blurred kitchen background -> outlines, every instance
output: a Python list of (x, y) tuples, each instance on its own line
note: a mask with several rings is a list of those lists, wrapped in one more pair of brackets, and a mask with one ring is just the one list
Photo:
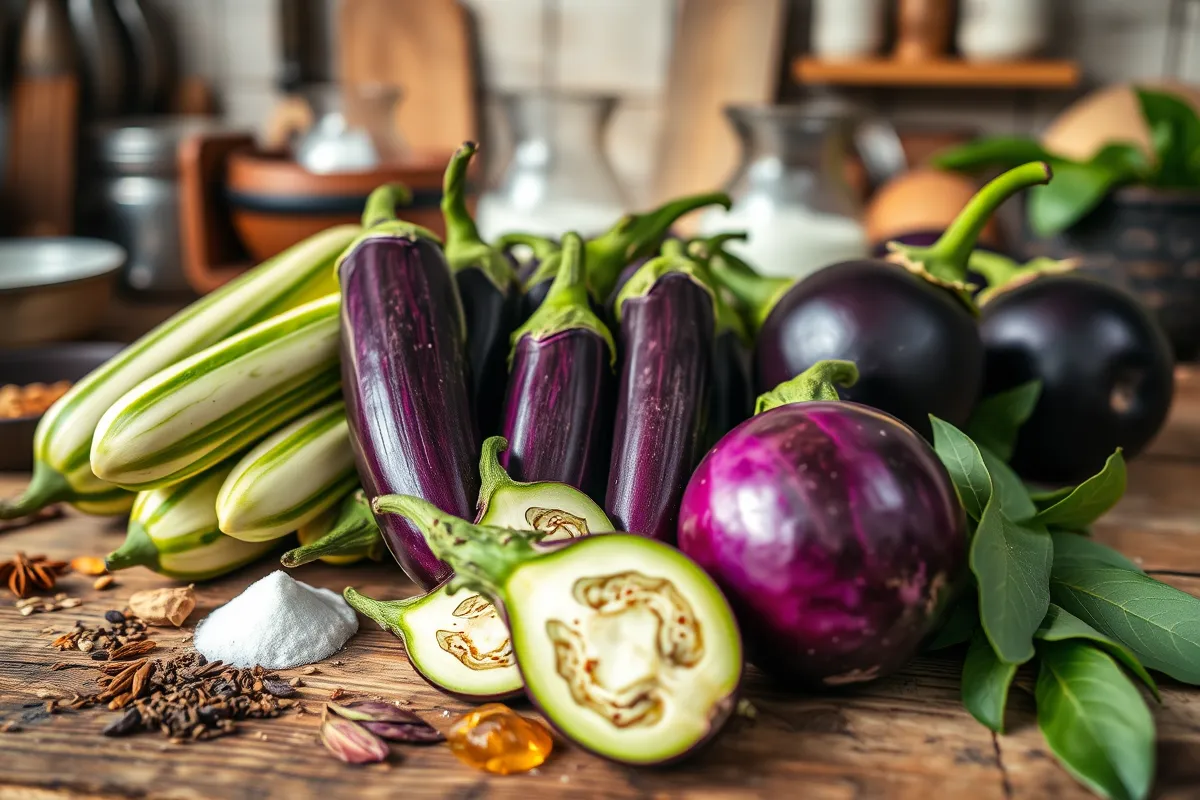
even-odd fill
[[(1087, 160), (1107, 141), (1131, 140), (1151, 148), (1130, 84), (1166, 87), (1200, 108), (1200, 0), (378, 0), (4, 0), (3, 13), (0, 163), (4, 164), (0, 248), (0, 346), (83, 336), (124, 338), (321, 227), (356, 216), (373, 185), (398, 178), (414, 189), (408, 218), (437, 228), (441, 171), (452, 148), (468, 137), (482, 142), (475, 207), (486, 236), (512, 230), (597, 232), (627, 211), (687, 192), (727, 188), (737, 201), (731, 214), (688, 220), (689, 230), (747, 229), (752, 235), (743, 252), (765, 273), (800, 276), (832, 260), (866, 253), (891, 236), (936, 232), (983, 176), (947, 178), (920, 169), (933, 153), (983, 135), (1033, 136), (1064, 157)], [(1121, 201), (1103, 231), (1036, 237), (1017, 207), (986, 234), (984, 244), (1017, 256), (1045, 253), (1087, 255), (1088, 266), (1133, 289), (1164, 316), (1181, 357), (1193, 357), (1200, 345), (1200, 186), (1191, 190)], [(87, 236), (117, 243), (124, 253), (85, 241)]]

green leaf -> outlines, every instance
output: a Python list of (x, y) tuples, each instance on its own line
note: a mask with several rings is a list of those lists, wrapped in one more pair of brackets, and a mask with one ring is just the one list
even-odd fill
[(1052, 574), (1051, 595), (1055, 603), (1101, 632), (1115, 639), (1131, 649), (1146, 667), (1157, 670), (1185, 683), (1200, 685), (1200, 600), (1141, 573), (1108, 566), (1056, 563)]
[(1108, 458), (1102, 470), (1076, 487), (1065, 497), (1052, 505), (1039, 511), (1035, 519), (1048, 527), (1071, 530), (1086, 527), (1108, 512), (1121, 498), (1125, 491), (1127, 478), (1125, 461), (1119, 448)]
[(1030, 190), (1027, 211), (1032, 230), (1040, 237), (1050, 237), (1070, 227), (1092, 211), (1111, 190), (1125, 179), (1123, 174), (1102, 163), (1081, 163), (1058, 160), (1053, 163), (1053, 177), (1048, 184), (1034, 187)]
[(980, 450), (973, 441), (954, 426), (931, 415), (935, 450), (948, 472), (966, 511), (974, 519), (980, 519), (992, 493), (992, 484)]
[(1128, 648), (1096, 630), (1082, 620), (1052, 602), (1044, 619), (1034, 638), (1049, 641), (1086, 640), (1098, 646), (1120, 661), (1130, 671), (1139, 677), (1156, 698), (1161, 700), (1157, 685), (1138, 659)]
[(999, 659), (982, 631), (977, 631), (972, 638), (963, 666), (961, 690), (964, 705), (976, 720), (993, 731), (1003, 733), (1004, 715), (1010, 686), (1018, 668), (1018, 664), (1006, 663)]
[(1054, 532), (1052, 536), (1054, 544), (1054, 568), (1078, 566), (1106, 566), (1138, 572), (1143, 572), (1140, 567), (1112, 548), (1075, 533), (1063, 532)]
[(1101, 796), (1118, 800), (1137, 800), (1147, 795), (1154, 775), (1154, 723), (1147, 705), (1136, 688), (1108, 655), (1085, 644), (1071, 641), (1043, 643), (1039, 648), (1041, 666), (1036, 687), (1038, 723), (1048, 745), (1062, 764), (1076, 779)]
[(1057, 489), (1045, 491), (1036, 491), (1027, 487), (1031, 499), (1039, 511), (1053, 505), (1068, 496), (1077, 488), (1073, 486), (1066, 486)]
[(1001, 508), (1010, 519), (1021, 521), (1029, 519), (1035, 515), (1037, 510), (1023, 483), (1013, 470), (1001, 459), (984, 446), (980, 450), (995, 493), (998, 496)]
[(1152, 167), (1140, 146), (1129, 142), (1109, 142), (1093, 155), (1089, 162), (1104, 166), (1112, 170), (1126, 180), (1132, 181), (1144, 179), (1151, 171)]
[(1028, 420), (1034, 409), (1041, 392), (1041, 380), (1033, 380), (985, 399), (978, 404), (967, 425), (967, 433), (979, 446), (987, 448), (1006, 462), (1011, 458), (1015, 441), (1019, 428)]
[(1200, 148), (1200, 118), (1189, 104), (1173, 94), (1137, 88), (1136, 92), (1142, 112), (1150, 131), (1152, 144), (1158, 161), (1150, 181), (1157, 185), (1167, 187), (1192, 187), (1200, 185), (1200, 176), (1195, 175), (1192, 169), (1193, 159)]
[(997, 655), (1009, 664), (1022, 664), (1034, 656), (1033, 635), (1045, 616), (1050, 600), (1049, 583), (1053, 554), (1052, 538), (1039, 526), (1017, 523), (1008, 518), (994, 498), (986, 507), (970, 548), (969, 563), (978, 583), (980, 615), (983, 628)]
[(974, 594), (969, 594), (958, 600), (947, 612), (945, 620), (925, 648), (926, 652), (936, 651), (958, 645), (970, 640), (979, 625), (979, 619), (977, 603)]
[(1032, 161), (1046, 161), (1055, 158), (1034, 140), (1020, 137), (988, 137), (950, 148), (939, 153), (932, 158), (932, 163), (939, 168), (960, 171), (976, 171), (992, 167), (1010, 169)]

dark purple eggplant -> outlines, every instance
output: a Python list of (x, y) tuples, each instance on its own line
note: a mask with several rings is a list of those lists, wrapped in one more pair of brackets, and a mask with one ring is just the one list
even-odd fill
[(616, 310), (621, 326), (622, 359), (605, 509), (618, 528), (670, 542), (675, 540), (679, 505), (687, 482), (703, 454), (712, 390), (712, 356), (716, 326), (715, 291), (708, 283), (702, 266), (685, 255), (682, 242), (666, 242), (663, 255), (650, 261), (629, 280), (617, 301)]
[(764, 393), (824, 360), (847, 360), (857, 364), (861, 377), (858, 383), (842, 392), (843, 398), (888, 412), (927, 437), (931, 437), (930, 413), (957, 426), (964, 426), (980, 395), (983, 371), (983, 347), (966, 277), (969, 255), (985, 223), (1001, 202), (1021, 189), (1050, 180), (1049, 165), (1034, 162), (1004, 173), (977, 193), (937, 242), (929, 248), (892, 243), (888, 260), (868, 259), (833, 264), (797, 282), (759, 277), (727, 253), (712, 260), (711, 271), (740, 301), (757, 333), (755, 360), (757, 390)]
[(500, 400), (507, 378), (506, 360), (512, 331), (519, 323), (521, 300), (520, 286), (510, 260), (498, 249), (491, 247), (482, 240), (466, 205), (466, 175), (469, 164), (477, 149), (475, 143), (467, 142), (454, 154), (445, 172), (442, 208), (446, 229), (444, 250), (448, 264), (455, 278), (467, 322), (467, 348), (472, 405), (481, 437), (490, 436), (498, 430), (500, 422)]
[[(383, 186), (371, 194), (363, 218), (366, 231), (343, 255), (337, 268), (342, 295), (341, 324), (342, 379), (351, 439), (361, 483), (370, 498), (398, 492), (420, 496), (450, 514), (471, 517), (480, 486), (476, 466), (479, 441), (470, 414), (463, 310), (453, 276), (433, 233), (396, 219), (394, 209), (399, 187)], [(450, 569), (433, 555), (419, 530), (395, 515), (377, 515), (384, 542), (410, 578), (427, 590), (450, 575)]]
[[(680, 217), (694, 210), (711, 205), (719, 205), (728, 209), (731, 203), (729, 196), (721, 192), (686, 196), (669, 202), (651, 211), (623, 216), (609, 231), (585, 242), (585, 259), (587, 266), (587, 285), (597, 314), (612, 292), (622, 270), (631, 263), (650, 256), (657, 252), (671, 225)], [(558, 271), (557, 264), (543, 262), (524, 284), (526, 313), (532, 314), (544, 299)]]
[(612, 401), (615, 344), (607, 327), (591, 309), (586, 285), (583, 241), (577, 234), (568, 233), (563, 238), (559, 272), (543, 304), (516, 333), (504, 410), (503, 436), (510, 442), (502, 462), (516, 481), (553, 481), (569, 484), (595, 497), (602, 495)]

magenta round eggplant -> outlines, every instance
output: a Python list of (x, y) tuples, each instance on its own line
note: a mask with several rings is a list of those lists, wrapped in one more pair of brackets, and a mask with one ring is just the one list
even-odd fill
[(948, 475), (928, 444), (911, 429), (885, 413), (851, 402), (791, 403), (757, 415), (734, 429), (706, 455), (687, 486), (680, 515), (679, 548), (712, 575), (735, 610), (753, 663), (786, 685), (833, 686), (881, 678), (905, 665), (935, 626), (966, 568), (966, 520)]

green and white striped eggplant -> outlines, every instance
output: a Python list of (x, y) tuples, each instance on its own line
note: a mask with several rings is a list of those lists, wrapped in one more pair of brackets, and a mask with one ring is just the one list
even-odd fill
[(99, 421), (91, 449), (92, 472), (110, 483), (139, 491), (178, 482), (202, 471), (247, 448), (275, 430), (336, 395), (340, 387), (338, 357), (340, 297), (336, 293), (304, 305), (255, 326), (154, 375), (117, 400)]
[(365, 558), (379, 561), (387, 551), (364, 490), (360, 488), (344, 499), (339, 507), (329, 509), (296, 531), (300, 547), (285, 552), (280, 559), (283, 566), (293, 568), (318, 559), (331, 565), (342, 566), (353, 564)]
[(133, 496), (93, 474), (89, 461), (93, 433), (106, 410), (129, 390), (156, 373), (251, 326), (338, 289), (332, 264), (361, 229), (354, 225), (342, 225), (313, 236), (209, 294), (158, 326), (72, 387), (39, 421), (34, 444), (35, 465), (32, 481), (22, 496), (10, 501), (0, 500), (0, 520), (21, 517), (53, 502), (69, 502), (82, 511), (99, 515), (124, 513), (130, 506)]
[(300, 418), (264, 439), (239, 461), (221, 489), (215, 503), (221, 531), (243, 541), (263, 541), (279, 538), (298, 529), (338, 503), (358, 486), (344, 403), (338, 400)]
[(135, 501), (124, 544), (105, 559), (110, 572), (142, 565), (160, 574), (180, 580), (199, 581), (221, 576), (257, 559), (275, 547), (275, 542), (244, 542), (225, 535), (219, 530), (215, 508), (217, 494), (235, 464), (231, 461), (171, 486), (139, 493)]

